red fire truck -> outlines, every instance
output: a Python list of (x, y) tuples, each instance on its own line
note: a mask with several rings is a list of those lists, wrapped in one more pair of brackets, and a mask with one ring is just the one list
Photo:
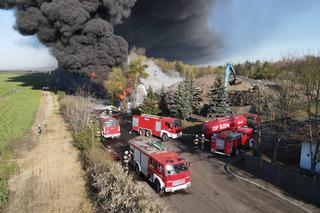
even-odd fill
[(174, 139), (182, 136), (182, 132), (181, 121), (180, 119), (166, 117), (162, 117), (151, 115), (134, 115), (132, 119), (132, 130), (137, 132), (141, 135), (144, 135), (148, 137), (155, 136), (160, 138), (165, 141), (169, 138), (169, 137)]
[(217, 133), (227, 130), (241, 127), (248, 126), (255, 129), (259, 121), (258, 115), (254, 114), (246, 114), (242, 115), (238, 115), (219, 118), (209, 121), (205, 122), (203, 125), (204, 129), (205, 137), (209, 139), (211, 135)]
[(131, 164), (134, 166), (136, 173), (145, 175), (154, 185), (157, 193), (166, 192), (174, 192), (178, 190), (185, 190), (191, 186), (190, 177), (190, 172), (188, 168), (188, 162), (177, 153), (173, 151), (168, 150), (163, 144), (158, 142), (153, 138), (143, 136), (139, 136), (129, 141), (131, 157)]
[(229, 156), (233, 154), (237, 156), (240, 152), (241, 147), (252, 147), (254, 142), (254, 140), (253, 135), (254, 131), (252, 128), (246, 127), (241, 127), (234, 130), (230, 130), (224, 131), (220, 133), (212, 135), (210, 143), (211, 143), (211, 152), (214, 153), (221, 154)]
[(109, 115), (104, 115), (103, 113), (100, 117), (101, 134), (101, 136), (105, 139), (111, 138), (112, 139), (119, 138), (121, 134), (121, 132), (120, 125), (117, 119)]

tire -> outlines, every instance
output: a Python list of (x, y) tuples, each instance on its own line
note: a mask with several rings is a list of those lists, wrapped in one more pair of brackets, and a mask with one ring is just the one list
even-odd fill
[(163, 133), (161, 138), (162, 138), (163, 141), (167, 141), (168, 139), (168, 135), (165, 133)]
[(235, 156), (237, 156), (237, 158), (240, 154), (240, 148), (238, 148), (240, 147), (236, 148), (234, 152)]
[(254, 139), (250, 140), (248, 143), (248, 147), (252, 149), (254, 148), (254, 143), (255, 143)]
[(152, 135), (151, 131), (149, 130), (147, 130), (145, 134), (146, 134), (147, 137), (151, 137)]
[(162, 191), (160, 183), (156, 178), (155, 183), (155, 191), (160, 194), (161, 194)]
[(140, 129), (139, 132), (140, 135), (144, 136), (146, 132), (144, 129)]
[(140, 174), (139, 167), (137, 163), (136, 162), (134, 168), (137, 175), (139, 176)]

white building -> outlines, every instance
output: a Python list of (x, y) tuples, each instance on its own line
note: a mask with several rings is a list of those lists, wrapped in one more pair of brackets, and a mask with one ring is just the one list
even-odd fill
[[(300, 165), (300, 167), (307, 170), (311, 170), (311, 154), (310, 152), (312, 147), (312, 151), (314, 154), (315, 148), (315, 144), (313, 144), (312, 143), (311, 148), (309, 143), (303, 142), (301, 148)], [(316, 172), (320, 174), (320, 154), (319, 152), (317, 159), (318, 159), (318, 163), (316, 165)]]

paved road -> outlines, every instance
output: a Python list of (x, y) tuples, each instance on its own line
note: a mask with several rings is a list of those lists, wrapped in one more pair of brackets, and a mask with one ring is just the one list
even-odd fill
[[(191, 177), (192, 185), (187, 192), (176, 192), (173, 194), (165, 194), (161, 199), (143, 179), (138, 183), (145, 185), (150, 193), (159, 198), (170, 211), (175, 212), (304, 212), (289, 203), (279, 198), (248, 183), (244, 182), (232, 177), (225, 171), (224, 166), (226, 158), (221, 157), (215, 158), (209, 153), (198, 152), (194, 153), (187, 141), (183, 142), (173, 141), (169, 141), (173, 146), (181, 150), (181, 155), (191, 163)], [(109, 146), (120, 153), (128, 148), (127, 140), (135, 136), (135, 134), (128, 134), (128, 125), (124, 119), (120, 122), (124, 128), (122, 128), (122, 137), (117, 141), (107, 141), (105, 146)]]

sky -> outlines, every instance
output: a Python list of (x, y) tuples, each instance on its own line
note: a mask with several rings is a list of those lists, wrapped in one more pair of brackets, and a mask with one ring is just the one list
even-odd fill
[(49, 54), (49, 50), (39, 42), (35, 36), (22, 36), (16, 31), (14, 29), (15, 20), (14, 11), (0, 10), (0, 70), (51, 70), (57, 68), (57, 62), (55, 58)]
[[(210, 16), (208, 22), (209, 27), (216, 32), (218, 36), (222, 38), (223, 44), (221, 48), (217, 50), (216, 56), (207, 64), (223, 64), (227, 62), (237, 63), (239, 62), (261, 60), (277, 60), (291, 55), (316, 54), (320, 53), (320, 1), (316, 0), (243, 0), (216, 0)], [(50, 50), (42, 45), (35, 36), (30, 36), (26, 37), (19, 34), (13, 27), (15, 22), (14, 11), (0, 10), (0, 70), (18, 69), (33, 70), (51, 70), (56, 68), (58, 63), (55, 58), (50, 55)]]
[(218, 57), (212, 61), (219, 64), (230, 61), (234, 63), (243, 62), (247, 60), (251, 61), (260, 60), (276, 60), (290, 56), (299, 56), (307, 54), (318, 54), (320, 50), (320, 0), (224, 0), (217, 0), (212, 11), (212, 16), (210, 17), (209, 24), (213, 30), (217, 32), (223, 38), (223, 47), (218, 52)]

